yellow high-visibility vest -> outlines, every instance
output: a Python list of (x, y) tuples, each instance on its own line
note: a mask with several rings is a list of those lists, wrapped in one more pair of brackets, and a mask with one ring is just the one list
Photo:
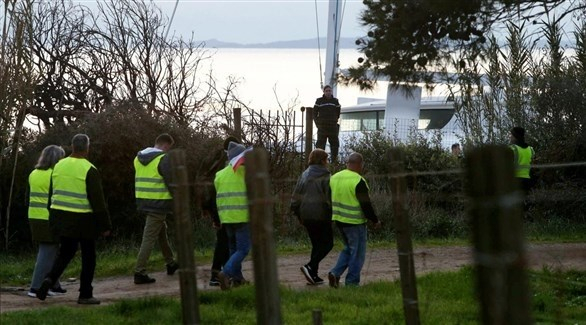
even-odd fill
[(93, 211), (87, 196), (86, 181), (87, 174), (90, 168), (94, 167), (89, 161), (83, 158), (78, 158), (68, 157), (61, 160), (55, 165), (52, 176), (52, 191), (51, 208), (54, 209), (79, 213), (88, 213)]
[(36, 169), (31, 172), (29, 176), (29, 199), (28, 218), (30, 219), (49, 220), (48, 202), (50, 182), (53, 169), (50, 168), (46, 170)]
[(140, 199), (161, 200), (171, 200), (172, 196), (167, 187), (161, 174), (159, 173), (158, 168), (160, 161), (165, 155), (161, 154), (148, 163), (146, 166), (139, 162), (138, 157), (134, 158), (135, 178), (135, 197)]
[(332, 200), (332, 220), (350, 224), (362, 224), (367, 222), (367, 219), (365, 218), (356, 195), (356, 187), (363, 178), (361, 175), (346, 168), (330, 177), (330, 184)]
[(229, 163), (225, 168), (216, 173), (214, 183), (216, 190), (216, 202), (221, 223), (241, 223), (249, 221), (249, 217), (248, 202), (245, 179), (245, 166), (239, 166), (235, 172)]
[(515, 177), (520, 178), (530, 178), (530, 167), (534, 152), (533, 147), (529, 146), (525, 148), (515, 145), (510, 146), (514, 153), (515, 173)]

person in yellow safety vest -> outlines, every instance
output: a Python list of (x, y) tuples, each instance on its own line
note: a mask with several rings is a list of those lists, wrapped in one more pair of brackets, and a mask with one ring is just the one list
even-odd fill
[(50, 205), (49, 218), (50, 226), (59, 238), (60, 244), (59, 253), (50, 271), (43, 281), (37, 293), (37, 298), (44, 301), (49, 290), (60, 277), (67, 266), (76, 254), (78, 247), (81, 247), (81, 268), (78, 304), (99, 304), (100, 300), (93, 297), (93, 289), (92, 285), (96, 264), (96, 255), (95, 240), (100, 236), (110, 236), (111, 224), (105, 201), (99, 172), (87, 159), (89, 153), (90, 139), (86, 134), (77, 134), (71, 140), (72, 154), (68, 157), (61, 160), (55, 165), (51, 178), (50, 195), (49, 199)]
[(226, 227), (226, 231), (228, 236), (230, 256), (228, 260), (224, 265), (222, 271), (218, 273), (218, 279), (222, 290), (227, 290), (234, 286), (238, 286), (247, 282), (244, 278), (242, 271), (242, 262), (249, 253), (251, 245), (249, 222), (249, 217), (248, 202), (245, 178), (244, 154), (248, 151), (243, 145), (235, 142), (229, 142), (227, 153), (229, 164), (221, 170), (216, 173), (214, 181), (216, 206), (222, 226)]
[[(53, 168), (57, 162), (65, 156), (65, 152), (60, 146), (50, 145), (43, 149), (34, 170), (29, 174), (28, 201), (28, 219), (31, 231), (33, 241), (38, 242), (38, 252), (32, 278), (30, 290), (27, 295), (31, 297), (36, 298), (38, 290), (47, 273), (51, 270), (59, 249), (59, 239), (55, 237), (50, 228), (49, 223), (49, 190)], [(66, 290), (62, 288), (58, 279), (49, 290), (48, 295), (52, 296), (66, 293)]]
[(358, 286), (360, 282), (360, 275), (365, 259), (366, 253), (367, 231), (366, 224), (368, 219), (374, 223), (375, 229), (381, 228), (381, 223), (376, 215), (370, 200), (367, 182), (361, 175), (364, 164), (363, 156), (358, 153), (351, 153), (347, 159), (347, 168), (333, 175), (330, 179), (330, 183), (332, 203), (332, 217), (341, 233), (345, 248), (340, 253), (336, 264), (328, 274), (329, 285), (333, 288), (338, 288), (341, 275), (348, 269), (345, 281), (346, 286)]
[(135, 193), (137, 210), (146, 215), (145, 226), (134, 272), (134, 284), (147, 284), (157, 281), (146, 273), (147, 263), (151, 252), (157, 240), (166, 264), (167, 275), (173, 275), (179, 267), (174, 258), (167, 234), (167, 228), (171, 220), (173, 209), (173, 199), (170, 187), (172, 178), (170, 160), (166, 154), (174, 144), (174, 140), (169, 134), (163, 133), (156, 138), (154, 147), (149, 147), (139, 151), (134, 161), (135, 177)]
[(202, 189), (203, 194), (202, 207), (202, 214), (211, 217), (213, 227), (216, 231), (216, 239), (212, 261), (211, 272), (211, 276), (208, 284), (211, 286), (220, 286), (220, 282), (218, 276), (222, 269), (224, 264), (228, 261), (230, 254), (228, 236), (226, 231), (226, 227), (223, 227), (220, 221), (216, 203), (216, 193), (214, 188), (213, 181), (216, 173), (228, 164), (227, 155), (228, 146), (230, 142), (240, 143), (239, 139), (233, 136), (228, 136), (223, 143), (223, 147), (218, 149), (214, 155), (213, 164), (208, 171), (204, 174), (205, 180), (211, 180), (208, 182), (206, 181)]
[(535, 156), (534, 149), (525, 142), (525, 130), (521, 127), (513, 127), (510, 132), (510, 140), (511, 144), (510, 147), (513, 152), (513, 159), (515, 166), (515, 176), (523, 193), (524, 197), (524, 211), (528, 209), (527, 203), (525, 200), (532, 186), (532, 181), (530, 173), (531, 164), (534, 157)]
[(525, 130), (521, 127), (512, 127), (510, 134), (510, 140), (512, 144), (510, 146), (514, 154), (515, 172), (515, 177), (519, 180), (521, 187), (525, 194), (527, 194), (531, 188), (531, 179), (530, 172), (531, 164), (535, 154), (534, 149), (525, 142)]

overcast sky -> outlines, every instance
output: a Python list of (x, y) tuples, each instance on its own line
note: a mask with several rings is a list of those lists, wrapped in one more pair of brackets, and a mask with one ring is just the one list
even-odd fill
[[(216, 39), (226, 42), (233, 42), (245, 44), (296, 40), (317, 38), (319, 29), (319, 37), (326, 37), (329, 0), (154, 0), (150, 0), (158, 6), (168, 18), (173, 17), (170, 34), (181, 35), (188, 39), (194, 32), (194, 40), (201, 41)], [(360, 24), (359, 17), (361, 12), (365, 7), (361, 0), (339, 0), (342, 7), (342, 25), (341, 36), (353, 38), (365, 36), (368, 30)], [(562, 37), (564, 41), (573, 40), (571, 33), (574, 26), (571, 15), (567, 15), (563, 27), (565, 32)], [(104, 0), (75, 0), (90, 7), (94, 7), (96, 3)], [(495, 26), (494, 32), (497, 36), (506, 30), (502, 27)], [(541, 25), (534, 27), (529, 24), (529, 28), (540, 28)], [(173, 16), (175, 5), (177, 9)]]
[[(177, 9), (170, 29), (188, 37), (193, 30), (195, 40), (217, 39), (226, 42), (249, 43), (259, 43), (316, 38), (318, 33), (316, 25), (319, 24), (320, 37), (325, 37), (327, 29), (328, 5), (328, 0), (182, 0), (178, 0)], [(346, 37), (364, 36), (367, 32), (360, 25), (358, 18), (361, 11), (364, 7), (361, 0), (340, 1), (343, 9), (341, 36)], [(176, 0), (153, 0), (163, 11), (170, 18), (176, 4)], [(318, 19), (316, 24), (316, 2)]]

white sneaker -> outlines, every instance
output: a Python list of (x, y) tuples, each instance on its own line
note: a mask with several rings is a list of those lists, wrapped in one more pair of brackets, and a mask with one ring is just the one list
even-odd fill
[(27, 296), (34, 298), (38, 297), (37, 296), (36, 292), (30, 291), (27, 293)]

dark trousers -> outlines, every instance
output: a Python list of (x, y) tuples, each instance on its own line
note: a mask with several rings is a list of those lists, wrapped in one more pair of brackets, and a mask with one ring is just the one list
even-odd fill
[(229, 241), (225, 226), (223, 226), (216, 231), (216, 240), (213, 257), (212, 266), (212, 277), (216, 273), (222, 270), (223, 265), (227, 262), (230, 256), (229, 245)]
[(79, 298), (91, 298), (93, 295), (93, 290), (92, 283), (94, 275), (96, 263), (96, 257), (95, 240), (91, 239), (84, 239), (65, 237), (61, 236), (60, 239), (60, 247), (58, 255), (51, 270), (47, 276), (51, 281), (53, 283), (59, 279), (66, 268), (77, 252), (78, 246), (81, 247), (81, 259), (82, 263), (80, 281)]
[(335, 160), (338, 155), (339, 147), (339, 140), (338, 135), (339, 127), (337, 124), (332, 126), (323, 126), (318, 128), (316, 145), (316, 148), (325, 149), (326, 144), (326, 140), (328, 140), (330, 145), (331, 153), (332, 160)]
[(533, 221), (533, 217), (528, 214), (530, 206), (530, 204), (527, 198), (532, 188), (533, 184), (533, 183), (532, 179), (528, 178), (517, 178), (518, 182), (519, 182), (519, 186), (523, 194), (523, 204), (524, 218), (529, 221)]
[(304, 221), (303, 223), (308, 233), (312, 246), (311, 254), (309, 263), (307, 264), (314, 273), (313, 275), (317, 276), (318, 274), (319, 264), (333, 248), (333, 233), (331, 223), (330, 221)]

